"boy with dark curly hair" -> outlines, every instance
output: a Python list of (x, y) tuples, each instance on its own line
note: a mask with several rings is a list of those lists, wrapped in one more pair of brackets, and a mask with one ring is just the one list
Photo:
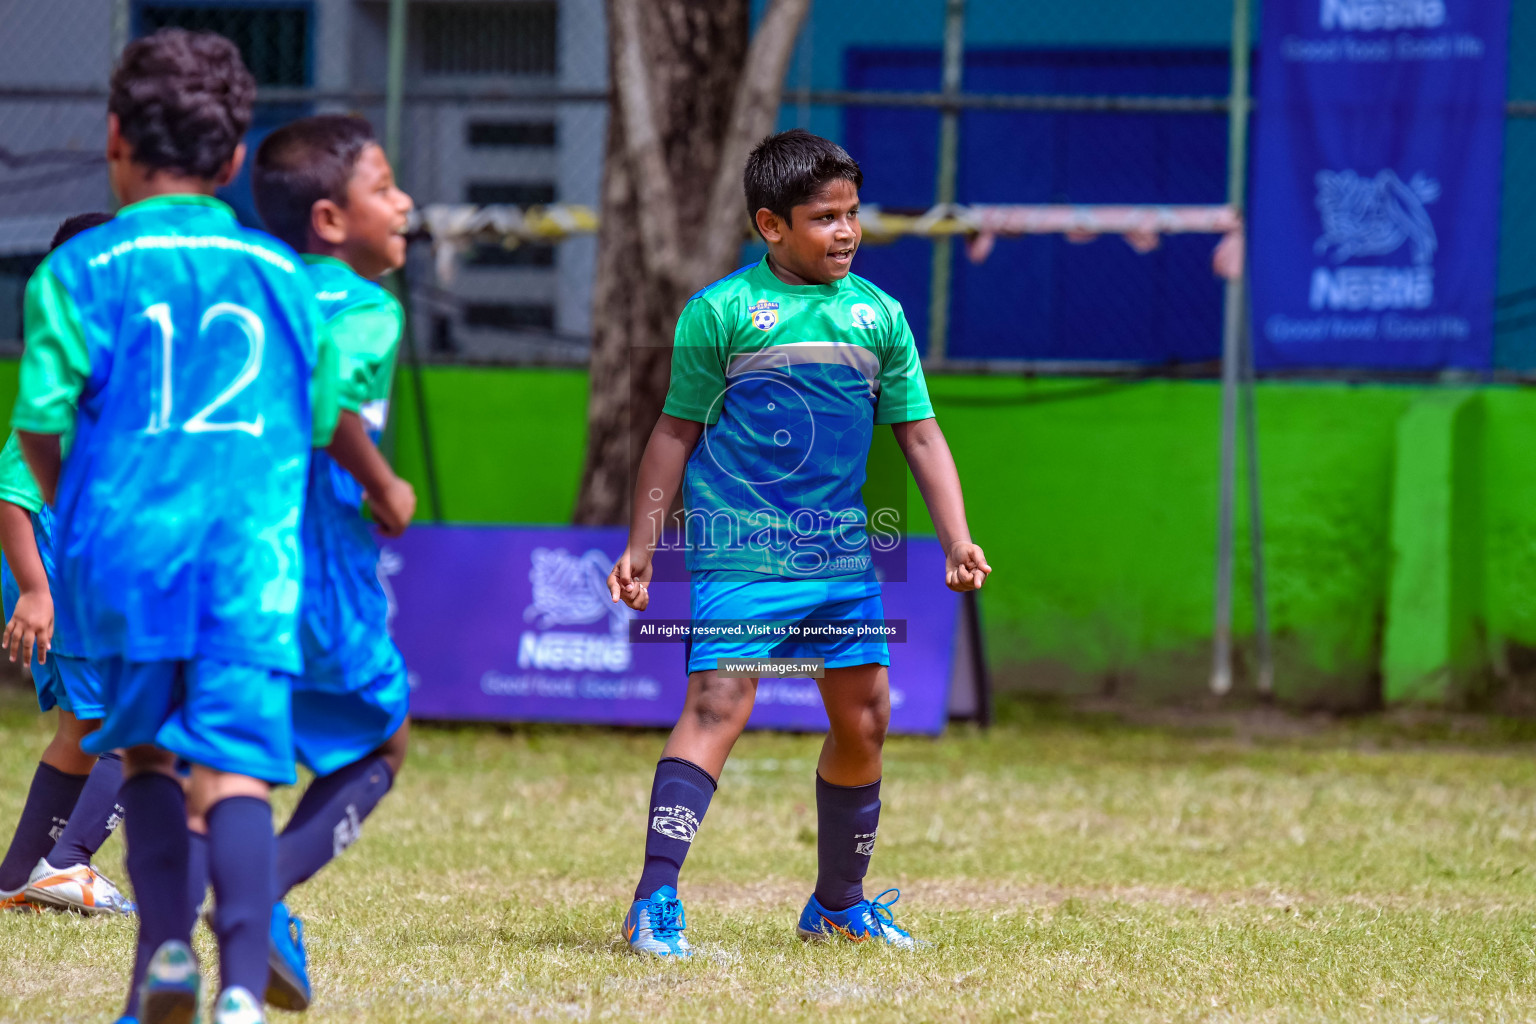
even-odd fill
[[(48, 257), (27, 286), (25, 350), (12, 422), (43, 497), (55, 507), (62, 588), (58, 627), (77, 636), (102, 670), (105, 719), (82, 746), (90, 754), (125, 748), (126, 865), (140, 908), (138, 966), (148, 965), (127, 1017), (146, 1024), (185, 1023), (198, 1017), (202, 972), (189, 944), (194, 919), (189, 814), (204, 826), (221, 971), (214, 1024), (258, 1024), (267, 980), (274, 846), (268, 790), (295, 781), (290, 706), (291, 676), (301, 668), (297, 613), (303, 584), (298, 531), (312, 445), (328, 443), (336, 421), (337, 359), (303, 263), (288, 245), (242, 225), (213, 193), (233, 178), (243, 158), (256, 87), (233, 44), (218, 35), (170, 29), (137, 40), (126, 48), (111, 81), (107, 146), (110, 183), (124, 206), (112, 221), (65, 244)], [(184, 794), (177, 759), (191, 763), (190, 785)], [(63, 458), (60, 437), (73, 430), (73, 443)]]

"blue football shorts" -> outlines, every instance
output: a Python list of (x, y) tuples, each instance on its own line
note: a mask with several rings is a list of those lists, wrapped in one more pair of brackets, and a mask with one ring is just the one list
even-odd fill
[(40, 710), (45, 712), (55, 707), (73, 714), (80, 719), (90, 720), (103, 718), (105, 713), (102, 688), (102, 674), (94, 663), (87, 659), (50, 653), (46, 663), (40, 663), (35, 655), (30, 666)]
[(311, 684), (302, 680), (296, 682), (292, 695), (293, 736), (297, 761), (322, 778), (362, 758), (379, 748), (399, 730), (407, 718), (409, 707), (409, 681), (403, 660), (397, 660), (360, 687), (346, 688)]
[(209, 658), (139, 662), (113, 658), (99, 661), (106, 714), (101, 728), (81, 742), (86, 753), (100, 754), (113, 749), (152, 744), (193, 764), (283, 785), (296, 781), (290, 700), (293, 676), (270, 668)]
[[(694, 623), (799, 623), (807, 620), (838, 623), (883, 622), (884, 615), (878, 582), (864, 579), (841, 580), (794, 580), (771, 578), (753, 580), (700, 578), (697, 573), (691, 586), (691, 617)], [(889, 650), (884, 637), (844, 637), (813, 640), (742, 637), (691, 639), (687, 645), (687, 672), (716, 670), (719, 659), (822, 658), (827, 669), (870, 664), (890, 665)]]

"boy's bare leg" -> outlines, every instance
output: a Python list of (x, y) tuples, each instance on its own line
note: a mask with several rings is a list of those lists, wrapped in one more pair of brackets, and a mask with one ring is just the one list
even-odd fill
[[(99, 758), (81, 751), (81, 741), (100, 727), (100, 719), (82, 719), (60, 708), (56, 732), (42, 758), (43, 762), (72, 775), (85, 775), (86, 779), (63, 828), (44, 859), (54, 872), (39, 877), (36, 870), (30, 883), (40, 889), (61, 886), (58, 891), (65, 892), (78, 883), (78, 873), (72, 876), (69, 871), (88, 864), (120, 822), (123, 810), (118, 798), (125, 773), (120, 753), (110, 751)], [(114, 889), (93, 882), (95, 906), (106, 905), (121, 897)]]
[(74, 775), (84, 775), (89, 773), (96, 763), (96, 757), (85, 753), (80, 748), (80, 741), (98, 728), (100, 720), (82, 720), (72, 713), (59, 708), (55, 734), (45, 750), (41, 760), (62, 772)]
[(864, 899), (863, 886), (878, 830), (883, 745), (890, 718), (888, 671), (883, 665), (867, 665), (828, 669), (819, 683), (830, 726), (818, 763), (817, 778), (818, 834), (818, 874), (815, 892), (817, 901), (828, 911), (846, 910)]
[(636, 900), (648, 900), (659, 891), (669, 887), (676, 891), (680, 869), (710, 803), (725, 761), (751, 715), (758, 680), (747, 677), (722, 677), (716, 670), (690, 673), (684, 708), (656, 768), (648, 811), (644, 867), (636, 891)]
[(882, 665), (867, 665), (827, 669), (818, 684), (830, 726), (818, 763), (818, 774), (825, 782), (844, 787), (862, 786), (878, 781), (882, 771), (882, 751), (890, 716), (888, 669)]
[(748, 677), (721, 677), (716, 670), (690, 673), (683, 711), (664, 749), (662, 757), (685, 760), (703, 769), (714, 779), (718, 779), (731, 750), (743, 731), (753, 707), (758, 679)]
[(22, 893), (40, 860), (49, 856), (54, 847), (57, 834), (74, 813), (74, 809), (85, 788), (96, 760), (79, 749), (79, 740), (96, 726), (95, 722), (84, 722), (61, 708), (55, 734), (45, 750), (31, 782), (23, 809), (8, 847), (0, 859), (0, 907), (25, 906), (26, 898)]

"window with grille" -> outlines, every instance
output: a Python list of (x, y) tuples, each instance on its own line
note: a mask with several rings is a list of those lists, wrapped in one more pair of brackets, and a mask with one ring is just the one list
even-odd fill
[(527, 330), (552, 330), (554, 326), (554, 311), (551, 305), (524, 303), (467, 303), (464, 307), (463, 321), (465, 326), (506, 331)]
[(524, 147), (550, 148), (556, 145), (556, 124), (551, 121), (472, 121), (467, 124), (467, 145), (477, 148)]
[(426, 4), (419, 8), (421, 30), (423, 71), (429, 75), (485, 75), (508, 76), (553, 75), (557, 69), (557, 2), (492, 2), (477, 0), (473, 2), (450, 2)]
[(140, 4), (137, 8), (137, 31), (142, 36), (167, 27), (216, 32), (234, 42), (259, 86), (278, 87), (305, 87), (311, 83), (311, 33), (313, 13), (311, 3), (220, 4), (216, 5), (163, 2)]
[(556, 185), (552, 182), (470, 182), (465, 189), (465, 202), (478, 205), (492, 205), (496, 204), (526, 206), (552, 204), (556, 199)]

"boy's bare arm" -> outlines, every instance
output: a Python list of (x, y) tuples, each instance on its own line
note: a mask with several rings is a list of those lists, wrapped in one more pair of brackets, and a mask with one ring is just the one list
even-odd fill
[(339, 416), (335, 432), (326, 450), (337, 463), (356, 479), (363, 488), (375, 519), (386, 536), (399, 537), (409, 524), (416, 508), (416, 498), (412, 486), (396, 474), (370, 438), (360, 416), (354, 412), (343, 410)]
[(0, 499), (0, 545), (18, 585), (20, 596), (5, 627), (3, 645), (13, 663), (22, 655), (29, 664), (36, 645), (40, 662), (46, 662), (54, 625), (54, 611), (47, 575), (36, 543), (29, 510)]
[(980, 588), (991, 570), (980, 547), (972, 543), (966, 519), (963, 496), (957, 471), (947, 442), (935, 419), (929, 419), (893, 424), (893, 433), (905, 456), (928, 508), (946, 557), (946, 584), (950, 589), (961, 592)]
[(52, 504), (55, 498), (62, 463), (61, 436), (54, 434), (40, 434), (17, 430), (17, 434), (24, 458), (37, 483), (44, 502)]
[(638, 470), (628, 542), (624, 553), (607, 579), (612, 601), (622, 600), (635, 610), (644, 610), (648, 603), (646, 586), (652, 575), (651, 555), (660, 539), (661, 532), (687, 463), (703, 431), (704, 424), (663, 414), (658, 421), (649, 439)]

